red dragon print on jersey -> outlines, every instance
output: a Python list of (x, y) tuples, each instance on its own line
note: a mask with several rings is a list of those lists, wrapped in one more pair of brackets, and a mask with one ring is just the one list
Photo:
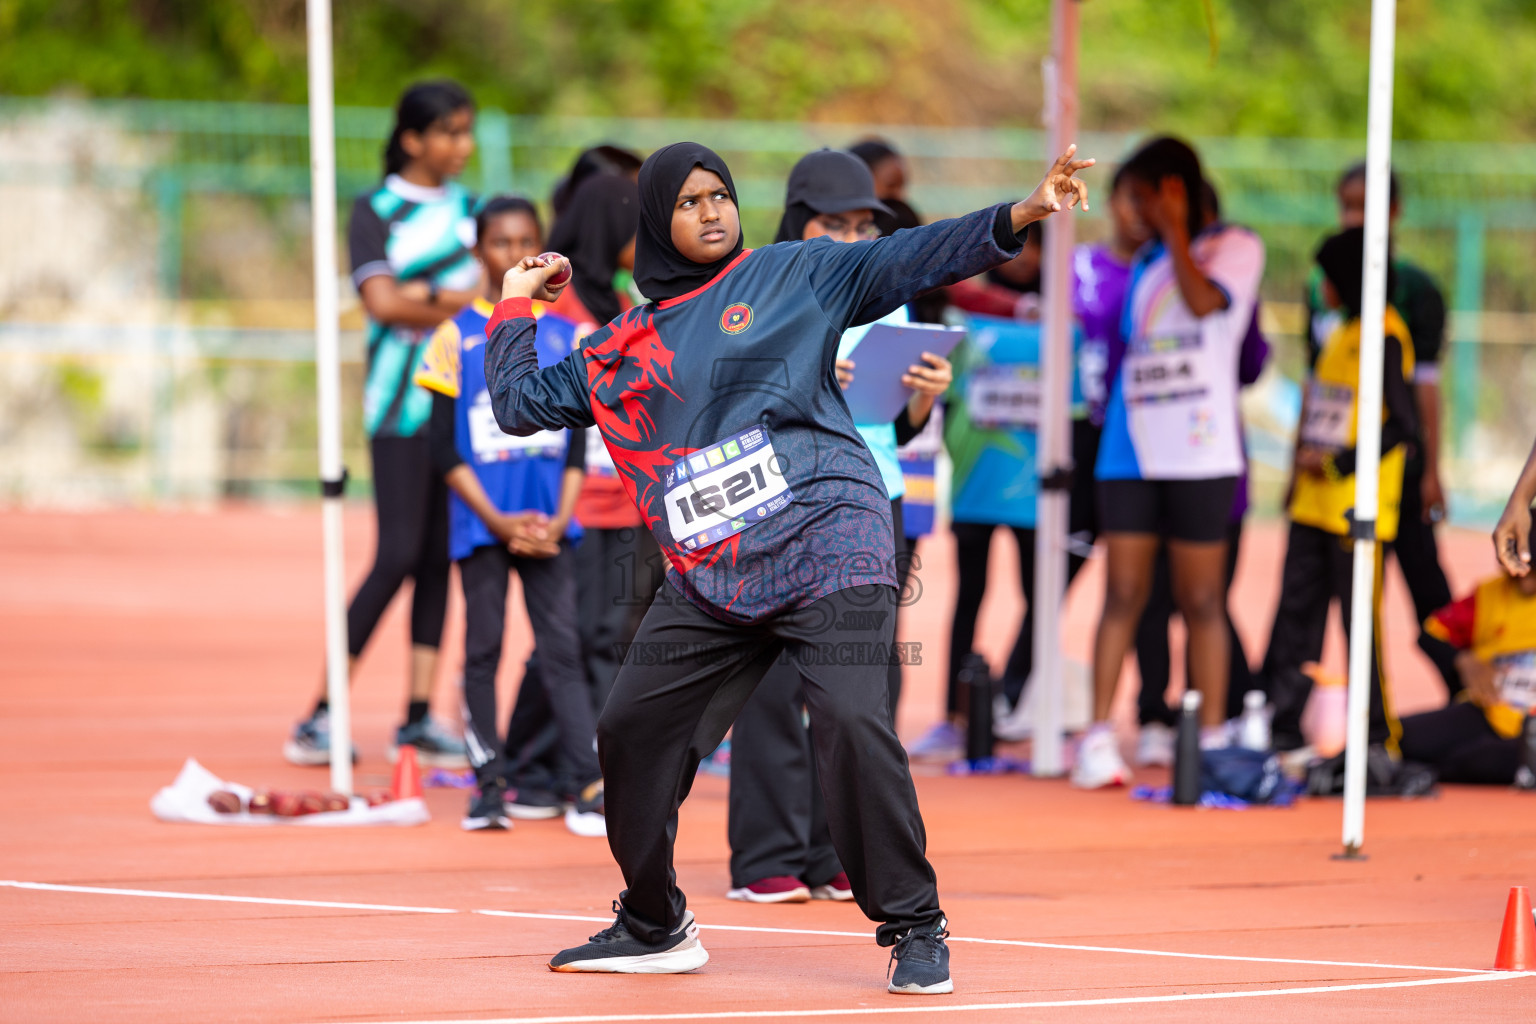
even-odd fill
[[(666, 347), (654, 327), (654, 306), (641, 306), (628, 311), (610, 326), (607, 338), (589, 342), (584, 351), (591, 409), (618, 473), (647, 526), (654, 529), (662, 520), (650, 511), (657, 499), (663, 473), (668, 466), (697, 449), (660, 443), (653, 447), (644, 447), (657, 441), (656, 422), (649, 405), (671, 399), (681, 403), (686, 400), (672, 387), (673, 351)], [(679, 572), (685, 573), (697, 566), (712, 566), (728, 551), (735, 565), (740, 538), (737, 534), (703, 551), (687, 552), (667, 543), (662, 547)]]

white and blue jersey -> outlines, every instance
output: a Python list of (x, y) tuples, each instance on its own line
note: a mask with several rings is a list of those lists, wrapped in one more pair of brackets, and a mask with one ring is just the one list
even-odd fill
[(1110, 389), (1096, 471), (1097, 479), (1187, 480), (1239, 476), (1245, 464), (1237, 398), (1239, 353), (1253, 315), (1264, 264), (1263, 243), (1247, 229), (1219, 224), (1201, 233), (1191, 244), (1192, 261), (1227, 296), (1227, 307), (1197, 318), (1183, 302), (1171, 259), (1160, 242), (1145, 247), (1133, 264), (1122, 326), (1127, 349)]
[[(495, 307), (479, 298), (438, 329), (427, 347), (415, 377), (416, 384), (454, 399), (454, 443), (459, 458), (473, 469), (492, 504), (503, 513), (537, 511), (553, 517), (558, 509), (567, 457), (568, 430), (546, 429), (523, 437), (504, 433), (496, 421), (485, 379), (485, 327)], [(502, 544), (456, 493), (449, 493), (449, 554), (454, 560), (465, 558), (477, 547)], [(572, 352), (577, 324), (557, 314), (540, 309), (534, 346), (541, 366), (555, 365)], [(583, 533), (579, 524), (572, 520), (564, 536), (574, 542)]]

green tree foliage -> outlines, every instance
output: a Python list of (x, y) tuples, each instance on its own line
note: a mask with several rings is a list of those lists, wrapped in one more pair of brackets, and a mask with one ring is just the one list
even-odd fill
[[(554, 4), (492, 0), (335, 0), (337, 98), (342, 103), (388, 105), (409, 80), (443, 74), (466, 82), (484, 105), (527, 113), (697, 116), (970, 124), (1037, 124), (1040, 101), (1039, 59), (1049, 44), (1049, 0), (566, 0)], [(1364, 0), (1212, 0), (1217, 51), (1214, 61), (1205, 0), (1082, 0), (1083, 124), (1132, 131), (1161, 127), (1193, 134), (1357, 136), (1364, 120), (1369, 4)], [(302, 101), (305, 95), (304, 4), (302, 0), (0, 0), (0, 93)], [(1536, 67), (1536, 4), (1528, 0), (1400, 0), (1396, 131), (1404, 139), (1536, 139), (1536, 106), (1530, 102), (1531, 67)]]

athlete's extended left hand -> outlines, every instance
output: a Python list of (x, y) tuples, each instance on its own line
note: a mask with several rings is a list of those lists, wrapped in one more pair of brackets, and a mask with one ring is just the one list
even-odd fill
[(503, 279), (502, 301), (513, 298), (526, 298), (549, 302), (555, 301), (569, 283), (570, 277), (560, 284), (552, 287), (547, 283), (549, 279), (569, 266), (569, 260), (562, 256), (559, 260), (544, 261), (535, 255), (523, 259), (506, 273)]
[(1041, 182), (1025, 200), (1015, 204), (1012, 210), (1014, 232), (1022, 231), (1027, 224), (1041, 220), (1062, 209), (1064, 200), (1068, 209), (1074, 208), (1080, 202), (1084, 211), (1088, 210), (1088, 189), (1086, 183), (1075, 177), (1076, 173), (1097, 163), (1093, 158), (1081, 160), (1074, 159), (1077, 148), (1073, 143), (1052, 165)]

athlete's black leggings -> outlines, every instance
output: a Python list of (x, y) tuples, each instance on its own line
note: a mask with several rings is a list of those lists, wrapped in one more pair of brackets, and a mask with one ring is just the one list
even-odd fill
[[(948, 672), (947, 711), (953, 715), (960, 710), (960, 689), (957, 678), (965, 657), (972, 652), (979, 610), (986, 589), (992, 536), (998, 527), (991, 524), (953, 523), (950, 528), (956, 539), (958, 587), (952, 626)], [(1033, 602), (1035, 586), (1035, 554), (1036, 534), (1034, 528), (1008, 527), (1013, 532), (1019, 548), (1020, 580), (1025, 606), (1018, 633), (1001, 681), (1001, 691), (1012, 705), (1018, 704), (1033, 667)], [(1071, 582), (1084, 563), (1082, 556), (1068, 554), (1067, 584)]]
[(447, 491), (441, 475), (433, 468), (427, 436), (374, 438), (370, 441), (377, 522), (377, 544), (373, 565), (348, 608), (348, 645), (351, 656), (359, 657), (391, 600), (408, 577), (414, 580), (411, 619), (412, 645), (436, 648), (440, 643), (447, 603), (449, 572), (447, 541)]

